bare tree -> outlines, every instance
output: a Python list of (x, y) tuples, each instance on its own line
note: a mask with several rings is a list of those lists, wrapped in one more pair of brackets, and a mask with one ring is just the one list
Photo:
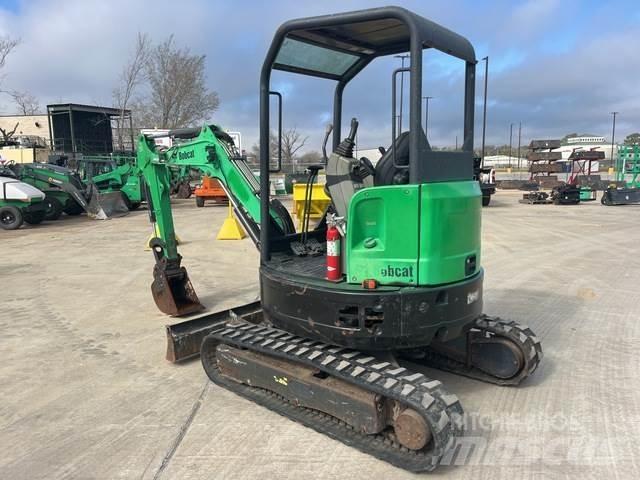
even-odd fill
[[(276, 132), (270, 130), (269, 139), (270, 139), (269, 144), (270, 155), (269, 158), (272, 162), (276, 162), (278, 157), (278, 152), (279, 148), (278, 139)], [(260, 159), (260, 148), (258, 142), (251, 147), (252, 153), (255, 157), (258, 164)]]
[(205, 55), (192, 55), (189, 49), (180, 49), (175, 46), (173, 35), (151, 50), (146, 66), (146, 72), (149, 83), (150, 96), (138, 103), (140, 122), (149, 127), (166, 128), (174, 128), (190, 126), (206, 121), (219, 106), (219, 99), (217, 93), (209, 90), (206, 85), (204, 69)]
[(13, 39), (7, 36), (2, 36), (0, 39), (0, 70), (4, 67), (7, 57), (20, 42), (18, 39)]
[(308, 136), (303, 137), (301, 133), (297, 131), (296, 127), (288, 129), (282, 131), (282, 156), (283, 162), (290, 163), (294, 163), (294, 159), (296, 158), (296, 154), (305, 144), (308, 139)]
[(9, 143), (11, 138), (15, 133), (19, 125), (19, 122), (17, 122), (13, 129), (14, 130), (11, 130), (0, 128), (0, 133), (2, 136), (2, 143), (6, 145), (7, 144)]
[[(20, 42), (18, 39), (13, 39), (8, 36), (0, 36), (0, 72), (5, 65), (8, 56), (15, 48)], [(2, 81), (5, 75), (0, 75), (0, 84)]]
[(37, 115), (40, 111), (40, 104), (38, 100), (35, 96), (30, 93), (25, 91), (22, 92), (15, 90), (5, 92), (11, 97), (18, 108), (18, 113), (24, 115)]
[[(283, 129), (282, 134), (282, 139), (281, 152), (283, 168), (284, 171), (295, 171), (294, 165), (299, 159), (296, 153), (307, 143), (308, 136), (303, 137), (301, 133), (297, 131), (296, 127), (288, 129)], [(278, 136), (276, 132), (271, 131), (269, 136), (270, 140), (270, 159), (272, 163), (277, 162), (279, 146)], [(252, 152), (255, 156), (259, 163), (260, 151), (258, 143), (252, 146)]]
[(125, 125), (125, 115), (136, 89), (145, 80), (145, 69), (148, 61), (151, 44), (148, 34), (139, 32), (137, 36), (136, 45), (134, 50), (126, 65), (124, 66), (120, 75), (120, 84), (113, 91), (113, 96), (114, 104), (120, 111), (117, 121), (117, 129), (116, 127), (118, 145), (120, 150), (124, 150), (124, 138), (125, 132), (131, 133)]

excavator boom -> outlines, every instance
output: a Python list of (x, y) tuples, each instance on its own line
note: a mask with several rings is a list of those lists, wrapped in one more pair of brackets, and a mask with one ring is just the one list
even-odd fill
[[(153, 224), (156, 237), (150, 241), (155, 256), (154, 279), (151, 287), (154, 300), (161, 311), (172, 316), (181, 316), (201, 311), (205, 307), (200, 303), (185, 268), (181, 266), (181, 257), (178, 253), (170, 200), (171, 182), (171, 168), (185, 167), (197, 170), (209, 177), (217, 179), (225, 191), (238, 218), (254, 243), (259, 247), (260, 214), (259, 183), (244, 159), (238, 153), (230, 136), (216, 125), (204, 126), (200, 128), (194, 128), (174, 130), (168, 133), (176, 142), (174, 146), (164, 150), (155, 144), (154, 137), (142, 135), (138, 139), (137, 164), (145, 180), (150, 219)], [(271, 211), (273, 227), (285, 233), (294, 233), (294, 226), (285, 209), (275, 202)]]

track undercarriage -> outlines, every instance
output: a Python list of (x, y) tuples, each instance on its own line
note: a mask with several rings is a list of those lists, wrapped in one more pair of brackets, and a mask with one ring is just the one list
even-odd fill
[[(463, 435), (463, 410), (457, 397), (447, 392), (439, 381), (429, 378), (419, 371), (424, 367), (434, 367), (498, 385), (516, 385), (535, 371), (542, 357), (540, 343), (531, 330), (516, 323), (482, 315), (462, 338), (444, 344), (434, 343), (427, 348), (390, 352), (363, 352), (331, 345), (297, 336), (272, 327), (262, 320), (260, 313), (246, 306), (241, 308), (250, 314), (227, 321), (220, 321), (206, 333), (198, 332), (203, 340), (200, 354), (206, 372), (213, 382), (291, 419), (401, 468), (416, 471), (430, 471), (438, 465), (444, 455), (455, 447), (457, 438)], [(181, 350), (174, 345), (173, 352)]]

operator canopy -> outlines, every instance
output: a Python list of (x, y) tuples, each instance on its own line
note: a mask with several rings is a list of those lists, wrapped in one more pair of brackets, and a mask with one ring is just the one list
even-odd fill
[(273, 65), (274, 69), (337, 80), (350, 79), (366, 66), (373, 58), (410, 51), (412, 32), (423, 48), (433, 48), (471, 63), (476, 63), (475, 52), (469, 41), (463, 37), (433, 22), (400, 7), (386, 7), (342, 14), (322, 16), (289, 21), (282, 25), (275, 37), (286, 35), (279, 48)]

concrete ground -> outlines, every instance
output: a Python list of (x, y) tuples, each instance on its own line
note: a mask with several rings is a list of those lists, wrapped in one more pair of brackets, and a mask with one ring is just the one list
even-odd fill
[[(176, 366), (164, 361), (164, 324), (170, 321), (156, 310), (149, 292), (153, 256), (142, 247), (151, 230), (144, 210), (106, 223), (77, 217), (11, 232), (0, 231), (0, 331), (0, 479), (307, 479), (334, 478), (399, 479), (416, 477), (309, 430), (209, 383), (198, 361)], [(602, 207), (599, 202), (574, 206), (527, 206), (516, 203), (519, 193), (499, 192), (483, 216), (483, 262), (485, 269), (485, 311), (528, 324), (542, 340), (545, 357), (537, 373), (519, 388), (502, 388), (432, 370), (429, 375), (443, 381), (460, 398), (468, 416), (470, 455), (432, 473), (434, 478), (480, 479), (519, 478), (640, 478), (640, 315), (640, 207)], [(180, 249), (201, 301), (214, 311), (252, 300), (257, 296), (257, 252), (250, 241), (215, 241), (215, 236), (227, 209), (213, 206), (197, 210), (190, 199), (176, 203), (177, 230), (184, 243)]]

